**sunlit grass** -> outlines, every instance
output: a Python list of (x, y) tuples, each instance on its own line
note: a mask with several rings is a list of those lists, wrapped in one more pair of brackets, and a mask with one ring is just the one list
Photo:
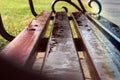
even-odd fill
[[(7, 31), (8, 32), (12, 35), (16, 36), (26, 25), (31, 20), (32, 16), (29, 9), (29, 5), (26, 4), (28, 3), (27, 0), (22, 0), (24, 1), (18, 0), (0, 0), (0, 11), (2, 18), (5, 28)], [(0, 46), (5, 46), (3, 45), (7, 44), (8, 41), (4, 40), (0, 35)]]

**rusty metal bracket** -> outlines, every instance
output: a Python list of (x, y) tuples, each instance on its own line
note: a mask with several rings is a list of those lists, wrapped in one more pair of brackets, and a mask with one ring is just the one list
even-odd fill
[(34, 5), (32, 0), (29, 0), (29, 3), (31, 11), (34, 16), (37, 16), (37, 14), (34, 8)]
[[(75, 4), (72, 0), (54, 0), (52, 5), (52, 9), (54, 13), (56, 12), (55, 7), (55, 5), (56, 3), (61, 1), (66, 2), (70, 4), (74, 7), (79, 11), (83, 12), (83, 13), (87, 12), (87, 11), (84, 6), (81, 0), (78, 0), (78, 2), (80, 6), (80, 7)], [(95, 2), (98, 6), (99, 8), (99, 12), (98, 10), (97, 14), (100, 14), (102, 10), (102, 6), (100, 2), (97, 0), (90, 0), (88, 3), (89, 7), (92, 8), (92, 2)], [(62, 8), (64, 8), (66, 12), (68, 11), (67, 7), (63, 6)]]
[(4, 38), (9, 41), (12, 41), (14, 38), (14, 36), (13, 36), (8, 33), (7, 33), (5, 29), (2, 21), (1, 14), (0, 15), (0, 35)]

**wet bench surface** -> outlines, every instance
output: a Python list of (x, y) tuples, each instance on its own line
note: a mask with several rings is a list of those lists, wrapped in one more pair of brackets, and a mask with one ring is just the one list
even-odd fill
[[(35, 72), (39, 73), (39, 77), (41, 74), (48, 77), (49, 79), (47, 80), (119, 80), (120, 78), (119, 73), (120, 75), (119, 62), (119, 53), (120, 53), (115, 47), (105, 36), (96, 26), (96, 25), (92, 24), (92, 21), (88, 18), (88, 14), (84, 14), (81, 12), (73, 12), (71, 15), (71, 19), (67, 19), (70, 18), (67, 14), (66, 12), (59, 12), (55, 13), (55, 15), (56, 16), (51, 16), (51, 12), (44, 11), (34, 19), (33, 20), (20, 34), (3, 49), (1, 55), (10, 60), (24, 66), (25, 69), (30, 67), (30, 71), (35, 70)], [(49, 22), (51, 17), (52, 17), (53, 23), (52, 29), (50, 30), (51, 32), (50, 37), (46, 39), (43, 36), (43, 35), (47, 29), (48, 27), (49, 29), (48, 22)], [(72, 31), (71, 27), (69, 22), (70, 20), (74, 22), (74, 27), (79, 37), (77, 39), (73, 38)], [(40, 49), (44, 47), (44, 50), (40, 50)], [(45, 80), (47, 79), (42, 79)]]
[(44, 62), (42, 70), (42, 74), (45, 75), (52, 80), (84, 80), (84, 79), (81, 68), (78, 57), (78, 54), (76, 50), (75, 45), (73, 41), (72, 35), (68, 19), (67, 14), (64, 12), (58, 12), (60, 13), (56, 13), (54, 22), (53, 31), (51, 34), (51, 36), (48, 43), (49, 43), (47, 49), (45, 58), (45, 62)]
[[(91, 75), (93, 80), (119, 80), (119, 76), (118, 75), (120, 74), (119, 72), (119, 68), (116, 68), (119, 64), (117, 60), (115, 60), (117, 61), (112, 62), (112, 58), (110, 57), (111, 55), (109, 54), (113, 54), (112, 57), (119, 53), (119, 51), (115, 50), (115, 47), (114, 50), (111, 50), (110, 46), (111, 47), (113, 48), (113, 44), (112, 46), (111, 43), (106, 39), (105, 39), (103, 34), (101, 34), (101, 32), (96, 28), (97, 27), (93, 25), (87, 17), (85, 17), (85, 15), (80, 12), (73, 12), (72, 15), (74, 22), (77, 28), (78, 32), (81, 36), (82, 42), (83, 40), (84, 48), (86, 48), (82, 51), (85, 51), (84, 54), (87, 60), (87, 61)], [(107, 48), (108, 46), (109, 48), (109, 49)], [(115, 57), (113, 58), (115, 59)], [(117, 56), (116, 58), (117, 59)]]

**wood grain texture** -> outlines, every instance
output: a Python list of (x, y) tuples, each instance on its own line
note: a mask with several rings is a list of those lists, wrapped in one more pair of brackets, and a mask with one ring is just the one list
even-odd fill
[[(119, 80), (119, 72), (117, 68), (117, 65), (114, 64), (112, 60), (113, 59), (108, 58), (111, 56), (106, 55), (112, 53), (111, 49), (110, 51), (111, 48), (102, 47), (105, 46), (105, 45), (108, 46), (111, 44), (106, 44), (104, 45), (102, 42), (106, 42), (107, 40), (105, 38), (98, 36), (98, 30), (97, 28), (93, 28), (96, 26), (92, 26), (94, 25), (89, 21), (85, 15), (80, 12), (75, 12), (71, 14), (73, 15), (72, 16), (74, 20), (76, 27), (78, 30), (79, 35), (81, 35), (81, 38), (84, 44), (84, 49), (83, 49), (85, 57), (89, 66), (89, 68), (91, 75), (93, 79), (94, 80)], [(103, 41), (101, 42), (101, 40), (105, 40)]]
[(82, 71), (80, 62), (79, 61), (78, 54), (75, 47), (75, 44), (74, 44), (72, 35), (69, 22), (67, 15), (65, 12), (57, 12), (55, 16), (53, 28), (53, 31), (52, 32), (49, 40), (47, 49), (44, 63), (42, 70), (42, 75), (48, 76), (47, 77), (51, 80), (84, 80), (84, 76)]

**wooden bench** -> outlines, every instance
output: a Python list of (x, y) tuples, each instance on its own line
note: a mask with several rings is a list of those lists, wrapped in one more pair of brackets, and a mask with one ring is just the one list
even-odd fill
[[(67, 12), (56, 12), (53, 23), (53, 27), (51, 31), (50, 37), (46, 40), (43, 36), (47, 27), (49, 23), (52, 12), (45, 11), (41, 13), (34, 19), (32, 21), (18, 36), (14, 39), (2, 50), (0, 55), (5, 58), (22, 66), (28, 67), (32, 69), (41, 74), (46, 76), (51, 80), (55, 79), (56, 80), (66, 79), (73, 80), (112, 80), (120, 78), (117, 76), (119, 72), (113, 62), (107, 57), (105, 53), (109, 53), (109, 50), (105, 49), (104, 49), (103, 45), (96, 35), (94, 30), (94, 26), (86, 16), (81, 12), (75, 12), (71, 13), (72, 17), (72, 21), (75, 23), (75, 27), (77, 32), (80, 37), (76, 39), (73, 36), (70, 25), (68, 17), (66, 13)], [(47, 49), (44, 51), (40, 51), (40, 47), (41, 48), (44, 47)], [(40, 45), (43, 44), (44, 42), (44, 45)]]
[[(26, 69), (29, 71), (33, 71), (34, 75), (38, 79), (40, 79), (39, 75), (44, 75), (49, 80), (119, 80), (120, 78), (119, 73), (120, 75), (119, 64), (119, 59), (116, 59), (117, 55), (119, 55), (119, 50), (115, 48), (115, 47), (105, 36), (97, 27), (99, 26), (95, 24), (94, 25), (92, 16), (88, 13), (86, 11), (80, 0), (78, 0), (83, 10), (83, 11), (78, 7), (70, 0), (65, 0), (65, 2), (69, 3), (79, 10), (78, 12), (72, 12), (69, 17), (65, 11), (57, 12), (54, 9), (54, 5), (59, 1), (64, 1), (64, 0), (53, 0), (55, 1), (53, 4), (52, 8), (53, 8), (53, 12), (48, 11), (44, 11), (39, 14), (36, 13), (33, 5), (32, 0), (29, 0), (30, 5), (33, 15), (36, 16), (30, 23), (23, 31), (19, 33), (19, 35), (14, 38), (9, 35), (6, 37), (7, 34), (3, 28), (2, 29), (3, 31), (0, 30), (0, 33), (3, 32), (6, 39), (9, 37), (10, 43), (6, 46), (4, 48), (1, 52), (0, 57), (3, 58), (9, 62), (14, 64), (23, 69), (26, 71)], [(50, 32), (50, 36), (46, 38), (47, 37), (44, 37), (45, 32), (48, 30), (48, 27), (51, 27)], [(73, 29), (72, 27), (74, 23), (74, 32), (76, 32), (78, 36), (78, 37), (74, 38), (73, 35)], [(3, 26), (2, 22), (0, 20), (0, 26)], [(51, 20), (52, 22), (52, 26), (49, 26), (50, 22)], [(100, 3), (96, 0), (100, 7)], [(56, 16), (53, 16), (53, 13), (54, 11), (55, 15)], [(29, 77), (32, 79), (31, 76), (26, 75)], [(91, 0), (89, 4), (93, 2)], [(73, 24), (70, 24), (72, 20)], [(66, 11), (68, 10), (64, 7)], [(42, 79), (45, 80), (47, 79)]]

